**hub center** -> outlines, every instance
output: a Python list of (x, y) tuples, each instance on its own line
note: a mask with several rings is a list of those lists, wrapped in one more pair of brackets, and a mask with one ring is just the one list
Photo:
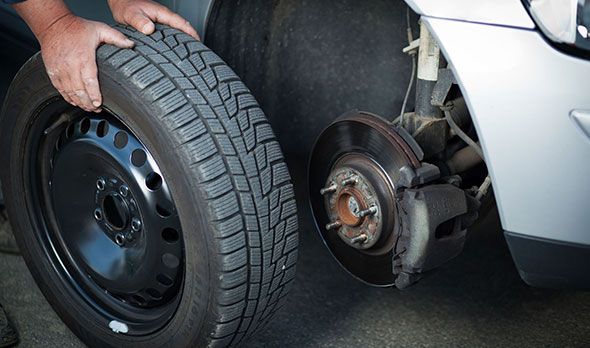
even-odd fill
[[(385, 186), (380, 182), (375, 182), (374, 176), (368, 176), (363, 173), (376, 170), (368, 158), (357, 155), (343, 158), (335, 165), (327, 180), (325, 187), (320, 190), (320, 194), (324, 195), (325, 207), (331, 222), (326, 225), (326, 229), (338, 234), (342, 240), (353, 248), (366, 250), (372, 248), (378, 241), (382, 235), (383, 219), (382, 204), (376, 191), (375, 184)], [(369, 169), (363, 170), (366, 166)]]
[(130, 213), (129, 208), (126, 203), (120, 195), (116, 193), (112, 193), (105, 196), (102, 203), (102, 210), (104, 214), (104, 218), (107, 224), (113, 229), (118, 231), (122, 230), (126, 228), (129, 222), (130, 218)]
[(358, 226), (362, 222), (363, 216), (358, 213), (365, 208), (365, 204), (359, 194), (356, 193), (352, 190), (347, 190), (340, 193), (337, 199), (336, 209), (339, 216), (341, 220), (345, 225), (352, 226)]

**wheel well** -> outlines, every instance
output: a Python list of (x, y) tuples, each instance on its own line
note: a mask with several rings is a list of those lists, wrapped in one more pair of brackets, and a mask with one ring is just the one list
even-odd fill
[[(345, 112), (356, 109), (369, 111), (393, 119), (400, 109), (410, 76), (411, 60), (401, 49), (407, 45), (406, 20), (406, 5), (403, 1), (373, 0), (360, 1), (352, 0), (302, 1), (282, 0), (273, 1), (259, 0), (245, 1), (217, 0), (211, 12), (207, 29), (206, 44), (221, 56), (238, 74), (252, 91), (267, 114), (286, 153), (292, 156), (307, 157), (313, 142), (323, 128)], [(412, 11), (412, 21), (418, 21)], [(410, 100), (409, 110), (414, 102)]]

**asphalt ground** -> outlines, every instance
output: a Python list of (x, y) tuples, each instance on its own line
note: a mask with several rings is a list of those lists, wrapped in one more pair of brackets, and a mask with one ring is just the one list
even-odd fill
[[(497, 211), (493, 208), (471, 230), (463, 253), (409, 289), (402, 291), (389, 288), (374, 288), (354, 279), (338, 266), (322, 243), (311, 222), (302, 177), (302, 162), (289, 166), (294, 170), (300, 205), (300, 256), (295, 284), (286, 304), (269, 326), (248, 343), (248, 347), (458, 347), (541, 347), (590, 347), (590, 293), (531, 288), (522, 282), (515, 269), (501, 231)], [(22, 347), (78, 347), (82, 345), (72, 333), (63, 325), (42, 296), (20, 256), (12, 254), (0, 254), (0, 301), (5, 307), (20, 333)], [(6, 243), (10, 229), (8, 224), (2, 224), (0, 235), (0, 243)]]
[[(497, 211), (492, 210), (471, 230), (463, 253), (428, 276), (416, 285), (404, 291), (371, 287), (354, 279), (338, 266), (322, 243), (313, 226), (307, 205), (303, 169), (305, 165), (303, 161), (291, 163), (290, 167), (294, 175), (300, 206), (300, 253), (297, 278), (286, 304), (269, 326), (248, 343), (249, 347), (513, 347), (590, 347), (590, 293), (530, 288), (521, 281), (515, 269), (501, 231)], [(20, 333), (22, 347), (82, 347), (82, 343), (65, 327), (42, 296), (20, 256), (16, 254), (0, 254), (0, 300)], [(13, 58), (0, 56), (0, 97), (20, 63)], [(10, 226), (0, 218), (0, 245), (11, 245)]]

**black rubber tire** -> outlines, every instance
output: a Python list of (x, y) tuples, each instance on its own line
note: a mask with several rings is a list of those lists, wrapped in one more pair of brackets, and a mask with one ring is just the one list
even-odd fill
[(22, 145), (36, 116), (36, 110), (58, 96), (46, 74), (39, 53), (29, 60), (12, 83), (0, 118), (1, 162), (11, 164), (0, 169), (3, 192), (8, 199), (7, 209), (17, 240), (27, 264), (42, 291), (55, 310), (74, 333), (89, 346), (167, 346), (172, 347), (237, 345), (263, 326), (281, 306), (294, 278), (298, 243), (296, 204), (290, 177), (279, 145), (265, 116), (248, 89), (220, 58), (201, 43), (174, 29), (159, 26), (154, 34), (146, 36), (126, 27), (117, 27), (137, 43), (133, 49), (121, 49), (106, 45), (98, 49), (99, 78), (105, 106), (114, 112), (138, 136), (155, 158), (173, 195), (181, 219), (186, 263), (180, 303), (172, 318), (158, 331), (142, 337), (115, 333), (107, 326), (109, 321), (86, 304), (56, 273), (33, 232), (36, 226), (27, 204), (27, 182), (23, 179), (25, 150)]

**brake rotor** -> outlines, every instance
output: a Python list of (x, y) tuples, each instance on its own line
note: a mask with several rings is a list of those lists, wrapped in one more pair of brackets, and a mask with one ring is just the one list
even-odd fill
[(420, 162), (412, 147), (389, 122), (373, 114), (355, 112), (344, 115), (324, 130), (314, 145), (309, 165), (310, 204), (318, 229), (325, 244), (341, 266), (354, 276), (372, 285), (381, 286), (390, 286), (394, 284), (393, 261), (394, 247), (399, 228), (396, 204), (396, 189), (400, 177), (399, 170), (406, 165), (414, 169), (420, 167)]

